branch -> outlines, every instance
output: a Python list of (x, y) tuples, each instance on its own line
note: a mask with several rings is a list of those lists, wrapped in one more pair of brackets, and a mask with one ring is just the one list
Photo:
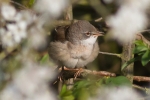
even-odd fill
[(121, 54), (111, 53), (105, 52), (101, 52), (101, 51), (98, 53), (102, 54), (114, 56), (121, 58)]
[(150, 93), (150, 89), (145, 87), (143, 87), (133, 84), (132, 86), (137, 89), (144, 91), (145, 93), (149, 95)]
[(132, 86), (137, 89), (144, 91), (145, 91), (145, 88), (142, 87), (134, 84)]
[[(74, 75), (79, 72), (80, 74), (76, 77), (81, 78), (83, 78), (89, 76), (87, 75), (91, 75), (97, 77), (105, 77), (103, 76), (115, 77), (116, 75), (117, 74), (105, 71), (94, 71), (86, 69), (83, 69), (79, 70), (81, 69), (77, 69), (67, 68), (65, 67), (63, 71), (63, 75), (61, 75), (65, 78), (74, 78)], [(149, 82), (150, 82), (150, 77), (140, 76), (133, 76), (133, 80), (140, 82), (142, 81)], [(62, 68), (59, 68), (60, 73), (62, 70)]]
[(2, 51), (1, 53), (0, 51), (0, 62), (2, 60), (15, 50), (19, 48), (20, 47), (14, 47), (12, 48), (7, 48), (7, 49)]
[(149, 46), (150, 46), (150, 44), (149, 40), (148, 40), (141, 34), (137, 34), (136, 36), (136, 40), (141, 40)]
[(28, 9), (28, 8), (21, 4), (12, 0), (10, 2), (19, 6), (23, 8), (24, 9)]
[[(71, 78), (75, 78), (74, 74), (75, 76), (78, 72), (79, 74), (76, 76), (79, 78), (84, 78), (90, 75), (90, 76), (99, 77), (97, 78), (106, 76), (113, 77), (117, 75), (114, 73), (103, 71), (93, 71), (86, 69), (75, 69), (67, 68), (65, 67), (63, 71), (63, 75), (62, 76), (66, 79)], [(58, 70), (60, 71), (63, 69), (61, 68)]]
[(77, 20), (55, 20), (54, 22), (54, 26), (62, 26), (71, 25), (69, 24), (79, 21)]
[(110, 15), (110, 11), (108, 10), (106, 6), (101, 3), (100, 0), (94, 0), (94, 3), (93, 0), (88, 0), (88, 2), (93, 9), (100, 15), (104, 18), (107, 18), (108, 15)]
[(141, 82), (140, 81), (150, 82), (150, 77), (139, 76), (134, 76), (133, 79), (134, 80)]

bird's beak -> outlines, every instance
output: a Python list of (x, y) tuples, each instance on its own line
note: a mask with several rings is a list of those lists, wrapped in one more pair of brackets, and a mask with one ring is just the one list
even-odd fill
[(105, 32), (95, 32), (91, 35), (96, 36), (103, 36), (105, 35), (101, 34)]

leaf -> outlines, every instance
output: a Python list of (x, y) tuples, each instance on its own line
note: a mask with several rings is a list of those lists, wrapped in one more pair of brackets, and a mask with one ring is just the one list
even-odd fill
[(74, 84), (73, 93), (73, 94), (76, 99), (77, 100), (87, 100), (89, 96), (95, 94), (96, 91), (98, 87), (97, 82), (97, 80), (92, 80), (88, 79), (90, 80), (83, 80), (79, 81)]
[(74, 96), (72, 95), (68, 95), (70, 96), (66, 96), (62, 98), (60, 99), (62, 100), (74, 100)]
[(139, 51), (138, 55), (141, 56), (146, 52), (144, 51), (140, 52)]
[(145, 46), (144, 42), (141, 40), (137, 40), (133, 43), (135, 43), (135, 45), (139, 46), (137, 45), (141, 45)]
[(47, 54), (45, 54), (40, 61), (41, 64), (43, 64), (47, 62), (48, 60), (49, 62), (49, 55)]
[(140, 52), (148, 50), (148, 47), (147, 47), (143, 45), (138, 45), (140, 46), (136, 46), (133, 52), (135, 54), (136, 53), (140, 53)]
[(67, 90), (67, 86), (65, 85), (63, 85), (63, 86), (59, 95), (59, 96), (61, 99), (62, 100), (74, 100), (74, 97), (71, 90)]
[(77, 96), (77, 100), (88, 100), (90, 90), (89, 92), (87, 88), (83, 88), (81, 89), (80, 90), (78, 94), (80, 95)]
[(35, 1), (36, 0), (29, 0), (29, 5), (30, 7), (33, 6), (33, 5)]
[(67, 90), (66, 84), (65, 86), (64, 84), (61, 90), (60, 95), (61, 96), (63, 96)]
[(143, 55), (141, 61), (143, 66), (145, 66), (150, 60), (150, 50), (147, 50)]
[(140, 55), (139, 57), (133, 58), (130, 60), (126, 62), (121, 66), (121, 70), (123, 70), (129, 65), (132, 63), (141, 59)]
[(128, 78), (124, 76), (120, 76), (116, 77), (111, 77), (107, 79), (106, 84), (108, 85), (110, 85), (113, 86), (111, 85), (116, 86), (122, 86), (123, 85), (128, 86), (132, 86), (132, 84)]
[(79, 94), (79, 93), (82, 88), (87, 88), (90, 84), (91, 86), (91, 82), (86, 80), (82, 80), (82, 81), (77, 82), (74, 84), (73, 93), (75, 96)]
[(85, 80), (81, 80), (83, 81), (76, 82), (74, 87), (77, 89), (78, 89), (89, 86), (91, 83), (92, 85), (92, 81)]

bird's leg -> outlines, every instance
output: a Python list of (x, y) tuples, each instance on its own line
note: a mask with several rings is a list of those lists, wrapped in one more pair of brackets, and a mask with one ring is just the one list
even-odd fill
[(81, 68), (77, 68), (78, 70), (74, 75), (74, 79), (76, 79), (81, 73), (83, 69), (84, 68), (79, 67)]
[(65, 67), (66, 66), (61, 66), (61, 71), (58, 77), (59, 81), (61, 81), (62, 83), (63, 78), (63, 74)]
[[(63, 82), (62, 81), (63, 77), (62, 79), (64, 68), (66, 66), (59, 66), (54, 70), (58, 72), (60, 71), (59, 75), (58, 75), (57, 79), (53, 84), (57, 83), (59, 81)], [(60, 68), (61, 68), (61, 69), (60, 70)]]
[[(71, 70), (74, 71), (72, 70), (77, 71), (74, 75), (74, 79), (75, 79), (79, 76), (83, 69), (82, 67), (73, 69), (74, 68), (68, 68), (64, 66), (63, 69), (64, 67), (63, 71), (67, 70)], [(85, 68), (87, 69), (86, 65)]]

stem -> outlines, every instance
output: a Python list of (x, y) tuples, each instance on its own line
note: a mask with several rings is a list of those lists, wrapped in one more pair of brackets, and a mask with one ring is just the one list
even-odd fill
[[(132, 40), (127, 43), (123, 45), (122, 59), (122, 64), (126, 63), (128, 61), (134, 57), (134, 54), (132, 52), (134, 48), (134, 44), (133, 41), (135, 40)], [(131, 82), (133, 82), (133, 75), (134, 63), (133, 63), (129, 65), (123, 70), (123, 74), (130, 79)]]
[(120, 58), (121, 58), (121, 54), (111, 53), (105, 52), (101, 52), (101, 51), (98, 53), (102, 54), (114, 56), (116, 56)]

